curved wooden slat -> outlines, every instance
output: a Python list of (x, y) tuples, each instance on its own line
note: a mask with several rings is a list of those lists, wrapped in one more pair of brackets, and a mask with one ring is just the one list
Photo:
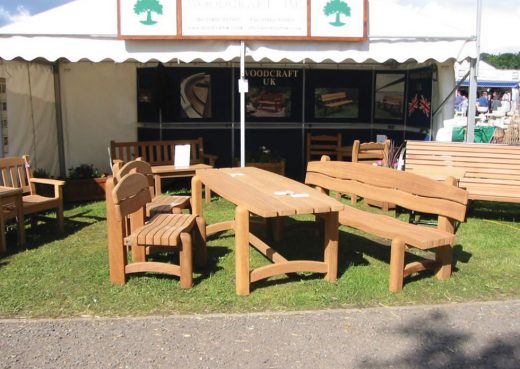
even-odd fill
[(136, 263), (132, 263), (125, 266), (125, 273), (128, 274), (132, 273), (149, 272), (153, 272), (179, 276), (179, 278), (181, 274), (181, 270), (180, 266), (171, 264), (155, 262), (138, 262)]
[(267, 265), (253, 270), (250, 274), (250, 281), (254, 282), (274, 276), (284, 274), (302, 272), (327, 273), (327, 265), (325, 262), (311, 261), (305, 261), (289, 261), (284, 263)]

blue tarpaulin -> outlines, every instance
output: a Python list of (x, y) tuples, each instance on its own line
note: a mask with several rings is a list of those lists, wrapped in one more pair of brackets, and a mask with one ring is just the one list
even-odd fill
[[(493, 88), (491, 87), (500, 88), (513, 88), (518, 87), (518, 86), (520, 82), (518, 81), (504, 81), (482, 80), (478, 80), (477, 83), (477, 87), (486, 87)], [(469, 80), (466, 80), (461, 83), (462, 88), (463, 87), (468, 87), (469, 85)], [(457, 81), (457, 85), (459, 82), (461, 81)]]

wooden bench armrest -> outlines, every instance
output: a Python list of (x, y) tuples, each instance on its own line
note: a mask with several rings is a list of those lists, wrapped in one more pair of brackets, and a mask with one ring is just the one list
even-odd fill
[(61, 198), (62, 196), (62, 186), (64, 186), (66, 181), (53, 179), (39, 178), (30, 178), (29, 180), (33, 194), (37, 194), (35, 186), (36, 183), (41, 184), (50, 185), (54, 186), (54, 198)]
[(215, 166), (215, 163), (218, 158), (218, 156), (210, 154), (203, 154), (203, 159), (208, 161), (208, 164), (212, 166)]
[(56, 185), (61, 186), (65, 185), (65, 181), (61, 180), (52, 179), (42, 178), (30, 178), (30, 182), (32, 183), (36, 183), (52, 185)]

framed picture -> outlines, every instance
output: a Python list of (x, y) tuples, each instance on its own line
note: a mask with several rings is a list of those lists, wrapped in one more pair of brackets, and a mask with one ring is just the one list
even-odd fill
[(258, 118), (275, 118), (273, 117), (286, 118), (291, 117), (292, 101), (292, 89), (289, 87), (274, 87), (252, 86), (246, 97), (246, 117), (249, 118), (253, 117)]
[(402, 120), (404, 111), (405, 87), (406, 77), (405, 73), (377, 73), (375, 80), (375, 98), (374, 117), (375, 119), (394, 120)]
[(314, 118), (342, 118), (346, 119), (359, 117), (359, 88), (314, 88), (314, 100), (315, 104), (314, 109)]

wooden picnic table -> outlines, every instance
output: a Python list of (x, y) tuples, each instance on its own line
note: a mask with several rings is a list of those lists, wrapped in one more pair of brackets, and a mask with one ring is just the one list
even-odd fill
[[(271, 172), (252, 167), (233, 168), (198, 170), (192, 180), (192, 203), (194, 215), (202, 215), (202, 184), (206, 185), (222, 197), (236, 205), (235, 212), (235, 220), (208, 226), (208, 234), (228, 229), (235, 229), (236, 260), (236, 294), (247, 296), (250, 292), (250, 283), (277, 275), (305, 271), (309, 272), (324, 273), (327, 280), (333, 283), (337, 279), (338, 245), (338, 212), (343, 209), (344, 205), (332, 198), (304, 184)], [(289, 261), (249, 231), (251, 213), (264, 218), (271, 218), (301, 214), (317, 214), (324, 220), (324, 261), (294, 260)], [(274, 263), (251, 271), (249, 263), (249, 243)]]
[[(197, 170), (214, 168), (210, 165), (206, 164), (195, 164), (187, 166), (161, 165), (151, 167), (154, 177), (156, 194), (158, 195), (162, 194), (162, 186), (161, 181), (165, 178), (172, 178), (193, 177)], [(206, 186), (205, 196), (206, 202), (210, 202), (210, 190)]]
[(23, 193), (21, 188), (17, 188), (2, 186), (0, 186), (0, 226), (1, 230), (0, 245), (0, 253), (5, 252), (6, 248), (5, 223), (3, 211), (3, 206), (15, 206), (16, 210), (17, 223), (18, 227), (18, 242), (22, 247), (25, 243), (25, 236), (24, 219), (22, 197)]

